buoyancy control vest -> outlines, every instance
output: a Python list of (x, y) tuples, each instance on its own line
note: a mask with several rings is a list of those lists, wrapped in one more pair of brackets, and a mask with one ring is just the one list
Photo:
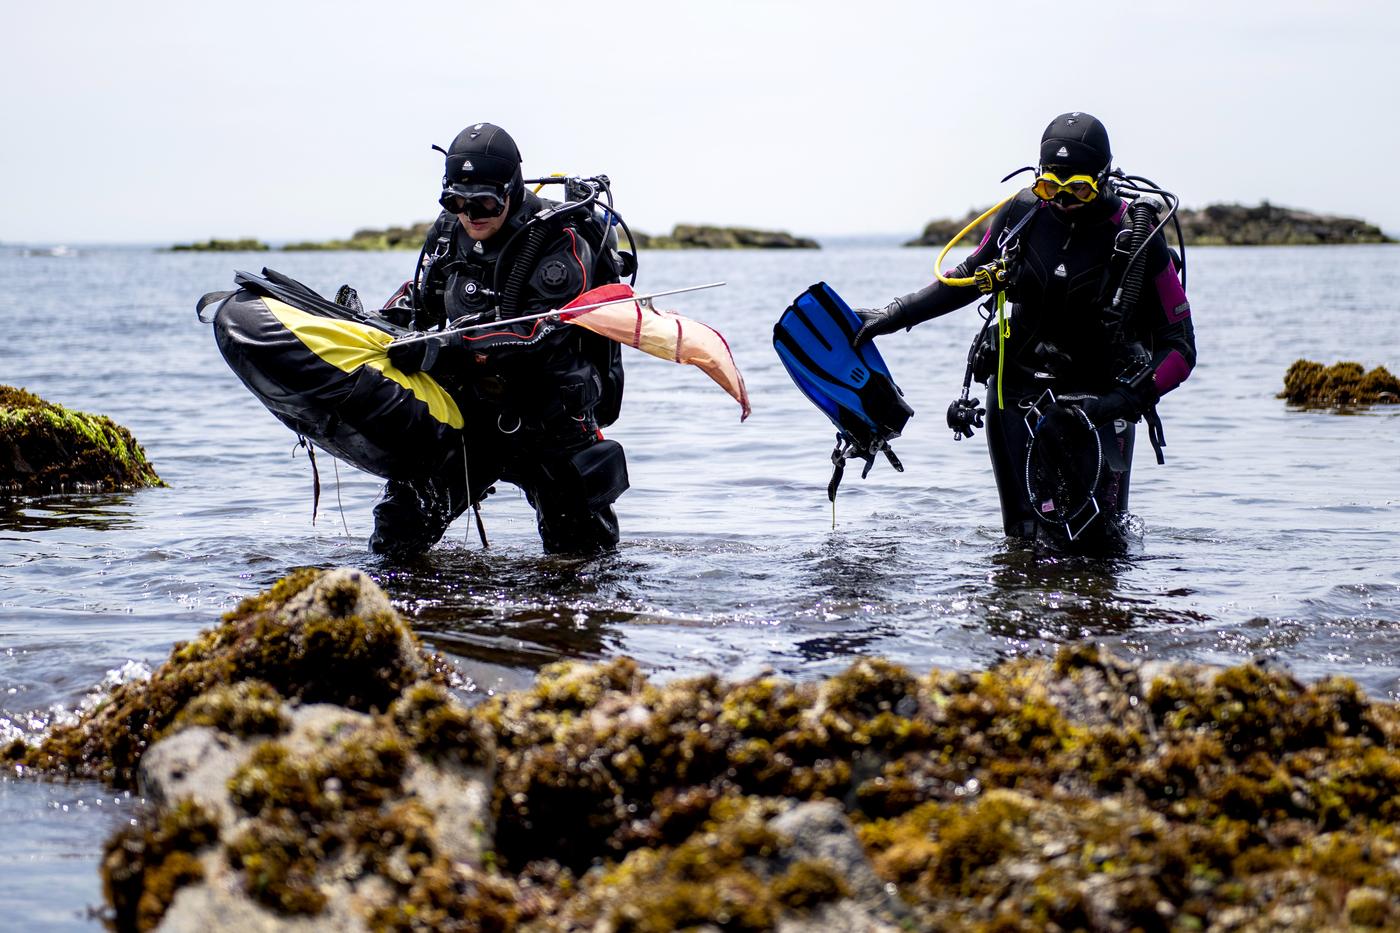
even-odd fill
[[(567, 203), (548, 200), (527, 191), (500, 231), (488, 241), (474, 241), (465, 234), (455, 216), (443, 212), (428, 233), (419, 275), (419, 326), (472, 325), (559, 308), (587, 289), (619, 281), (622, 263), (611, 226), (593, 210), (567, 210)], [(620, 411), (624, 382), (620, 345), (579, 328), (529, 322), (486, 331), (468, 341), (474, 350), (468, 372), (461, 373), (461, 387), (489, 405), (508, 409), (525, 419), (548, 417), (561, 406), (572, 414), (591, 416), (601, 427), (614, 423)]]
[[(1115, 246), (1127, 216), (1126, 203), (1113, 195), (1078, 211), (1063, 213), (1045, 205), (1027, 188), (1013, 200), (1003, 229), (1020, 228), (1011, 242), (1006, 296), (1011, 305), (1006, 336), (1006, 378), (1009, 384), (1030, 386), (1040, 374), (1054, 376), (1060, 385), (1088, 391), (1105, 390), (1122, 369), (1134, 343), (1145, 338), (1133, 307), (1121, 323), (1106, 311), (1124, 270)], [(990, 345), (980, 353), (979, 380), (985, 378), (987, 356), (995, 364), (995, 334)]]

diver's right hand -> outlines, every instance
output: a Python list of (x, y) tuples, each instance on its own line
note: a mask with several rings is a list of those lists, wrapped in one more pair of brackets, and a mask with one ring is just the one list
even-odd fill
[(391, 364), (403, 374), (410, 375), (423, 371), (431, 370), (445, 354), (444, 350), (449, 352), (460, 338), (454, 336), (414, 333), (389, 344), (386, 351)]
[(863, 323), (852, 340), (852, 346), (858, 349), (871, 341), (874, 337), (894, 332), (906, 326), (902, 320), (902, 305), (899, 299), (895, 299), (882, 309), (853, 309)]

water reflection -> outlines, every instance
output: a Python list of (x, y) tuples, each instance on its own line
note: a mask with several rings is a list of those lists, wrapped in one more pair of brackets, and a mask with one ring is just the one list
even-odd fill
[(1121, 636), (1142, 628), (1205, 621), (1209, 618), (1189, 610), (1168, 609), (1150, 594), (1134, 593), (1123, 580), (1147, 559), (1140, 555), (1103, 558), (1063, 554), (1016, 542), (1009, 542), (1003, 550), (990, 556), (991, 568), (985, 581), (991, 586), (977, 597), (987, 632), (1018, 640), (1064, 642), (1093, 637)]
[(133, 522), (129, 508), (132, 492), (103, 494), (58, 496), (43, 498), (0, 498), (0, 531), (31, 533), (75, 528), (87, 530), (107, 531), (131, 527)]
[(641, 620), (649, 614), (635, 603), (648, 566), (619, 552), (583, 558), (440, 547), (407, 563), (383, 561), (369, 569), (421, 636), (435, 647), (465, 658), (513, 668), (533, 669), (563, 658), (597, 658), (618, 650), (622, 638), (613, 626)]

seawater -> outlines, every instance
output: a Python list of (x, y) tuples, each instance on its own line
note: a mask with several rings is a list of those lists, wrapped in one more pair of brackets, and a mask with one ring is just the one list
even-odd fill
[[(520, 687), (545, 662), (628, 654), (665, 679), (714, 670), (737, 678), (770, 669), (799, 678), (831, 673), (858, 656), (884, 656), (913, 668), (970, 668), (1091, 638), (1138, 656), (1228, 663), (1262, 657), (1304, 676), (1349, 675), (1375, 696), (1400, 698), (1400, 411), (1382, 408), (1340, 414), (1292, 409), (1275, 397), (1294, 358), (1400, 366), (1400, 250), (1390, 247), (1196, 249), (1187, 258), (1200, 361), (1191, 379), (1163, 401), (1167, 465), (1139, 444), (1131, 504), (1143, 536), (1131, 557), (1106, 561), (1047, 556), (1004, 541), (983, 438), (953, 443), (942, 413), (959, 391), (967, 346), (980, 322), (971, 308), (879, 342), (916, 415), (895, 447), (907, 470), (900, 475), (879, 461), (866, 481), (849, 469), (833, 516), (825, 495), (833, 430), (793, 387), (770, 347), (771, 323), (798, 292), (825, 279), (854, 305), (876, 306), (929, 280), (932, 251), (854, 244), (814, 252), (644, 252), (638, 290), (661, 290), (725, 279), (727, 287), (676, 297), (672, 308), (718, 327), (729, 339), (753, 399), (754, 415), (741, 425), (737, 406), (699, 372), (628, 351), (623, 418), (607, 432), (625, 445), (633, 488), (617, 504), (624, 540), (616, 553), (585, 560), (543, 556), (524, 497), (504, 483), (482, 508), (491, 546), (484, 551), (464, 518), (426, 558), (403, 567), (381, 564), (365, 552), (379, 480), (321, 457), (321, 510), (312, 524), (311, 470), (303, 452), (230, 372), (192, 309), (202, 292), (229, 287), (233, 271), (270, 265), (326, 293), (348, 281), (371, 303), (388, 296), (411, 269), (412, 254), (175, 254), (133, 249), (83, 249), (63, 257), (0, 250), (0, 380), (77, 409), (106, 414), (133, 430), (171, 489), (0, 502), (0, 739), (39, 729), (104, 683), (140, 674), (239, 601), (298, 566), (357, 565), (371, 572), (428, 642), (453, 656), (480, 693)], [(90, 783), (53, 784), (0, 777), (0, 904), (16, 929), (91, 927), (101, 843), (136, 801)]]

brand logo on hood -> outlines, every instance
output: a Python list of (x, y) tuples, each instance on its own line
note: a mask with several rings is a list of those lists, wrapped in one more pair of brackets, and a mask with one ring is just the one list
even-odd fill
[(1069, 152), (1065, 146), (1061, 146), (1056, 153), (1057, 157), (1069, 157)]
[(470, 171), (474, 170), (474, 164), (469, 160), (464, 159), (461, 166), (461, 171)]
[(1058, 277), (1067, 277), (1067, 271), (1065, 265), (1061, 262), (1054, 271), (1054, 275)]

